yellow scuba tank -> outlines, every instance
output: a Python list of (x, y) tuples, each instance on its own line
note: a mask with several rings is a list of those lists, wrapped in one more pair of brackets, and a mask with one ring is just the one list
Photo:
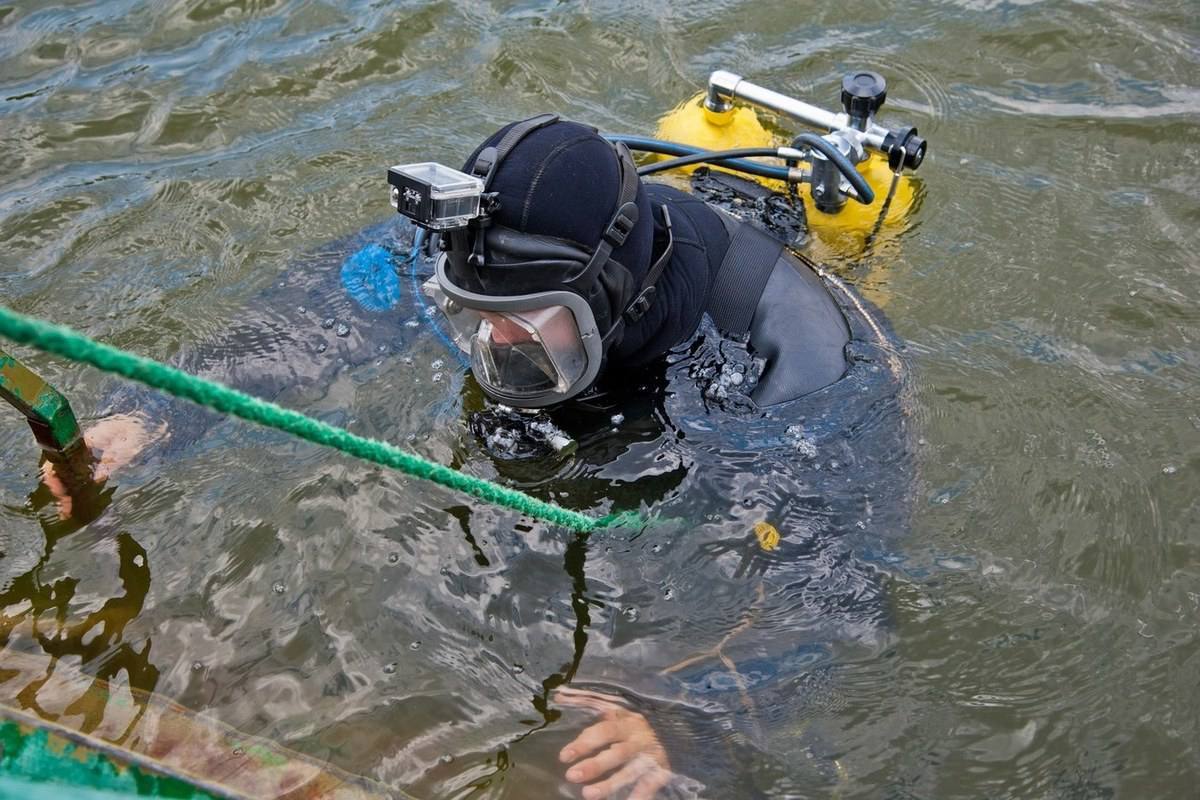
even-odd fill
[[(886, 157), (879, 153), (871, 154), (856, 167), (874, 190), (875, 200), (868, 206), (851, 199), (837, 213), (826, 213), (817, 209), (812, 199), (810, 186), (804, 183), (799, 187), (812, 237), (811, 256), (819, 260), (847, 260), (861, 255), (867, 239), (873, 232), (876, 243), (894, 236), (903, 230), (909, 213), (916, 203), (917, 195), (912, 177), (900, 175), (884, 220), (880, 221), (879, 216), (894, 179)], [(772, 147), (788, 144), (782, 138), (770, 132), (762, 123), (753, 109), (741, 105), (724, 112), (712, 112), (704, 103), (705, 93), (699, 93), (660, 118), (656, 138), (716, 151), (744, 147)], [(754, 179), (775, 191), (786, 192), (784, 182), (763, 178)], [(679, 168), (691, 172), (699, 164)]]
[[(703, 105), (704, 94), (701, 93), (682, 103), (661, 118), (658, 125), (656, 137), (665, 140), (712, 150), (762, 146), (767, 147), (787, 144), (765, 128), (752, 108), (739, 107), (724, 113), (714, 113)], [(780, 191), (787, 189), (782, 182), (759, 178), (762, 183)], [(702, 164), (679, 167), (689, 174)], [(712, 169), (724, 169), (714, 165)]]

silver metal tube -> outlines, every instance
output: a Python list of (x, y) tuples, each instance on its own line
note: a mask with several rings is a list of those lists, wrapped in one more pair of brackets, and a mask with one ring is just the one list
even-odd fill
[(844, 113), (834, 113), (747, 81), (740, 76), (723, 70), (716, 70), (710, 76), (705, 102), (706, 107), (715, 112), (722, 113), (732, 109), (732, 100), (737, 99), (785, 115), (813, 127), (828, 131), (849, 130), (860, 137), (865, 144), (881, 151), (888, 130), (876, 124), (871, 124), (866, 132), (860, 132), (850, 128), (848, 115)]

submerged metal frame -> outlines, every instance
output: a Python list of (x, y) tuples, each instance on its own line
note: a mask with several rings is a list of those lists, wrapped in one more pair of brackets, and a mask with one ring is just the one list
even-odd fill
[(54, 387), (7, 352), (0, 350), (0, 397), (24, 415), (38, 443), (52, 460), (60, 460), (72, 454), (83, 442), (77, 419), (66, 398)]

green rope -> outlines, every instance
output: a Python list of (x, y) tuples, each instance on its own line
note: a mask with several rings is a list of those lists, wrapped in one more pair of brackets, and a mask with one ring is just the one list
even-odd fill
[(460, 491), (490, 503), (518, 511), (529, 516), (581, 532), (618, 525), (634, 524), (638, 517), (627, 512), (596, 518), (543, 501), (516, 490), (440, 465), (386, 443), (360, 436), (212, 381), (188, 374), (170, 366), (94, 341), (78, 331), (25, 316), (0, 306), (0, 334), (12, 340), (120, 375), (211, 409), (292, 434), (302, 439)]

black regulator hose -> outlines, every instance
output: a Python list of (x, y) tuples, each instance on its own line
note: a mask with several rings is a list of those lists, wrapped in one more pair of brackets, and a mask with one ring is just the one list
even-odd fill
[(804, 144), (820, 152), (834, 164), (854, 189), (857, 195), (857, 200), (864, 205), (870, 205), (875, 199), (874, 191), (850, 161), (832, 143), (812, 133), (801, 133), (794, 141), (794, 146)]
[(677, 157), (653, 163), (639, 167), (637, 171), (639, 176), (643, 176), (693, 164), (709, 162), (714, 163), (722, 163), (726, 160), (747, 157), (767, 156), (778, 157), (778, 148), (770, 147), (748, 147), (730, 149), (718, 151), (705, 151)]
[[(604, 138), (616, 143), (624, 143), (633, 150), (644, 152), (651, 152), (673, 156), (687, 156), (697, 154), (709, 154), (710, 158), (712, 152), (696, 147), (647, 137), (621, 134), (603, 134)], [(715, 162), (721, 166), (741, 172), (761, 177), (784, 181), (788, 181), (788, 170), (784, 167), (730, 158)], [(773, 150), (769, 155), (776, 155)]]
[[(790, 171), (785, 167), (768, 165), (742, 160), (743, 157), (760, 156), (779, 157), (778, 148), (743, 148), (720, 151), (711, 151), (696, 147), (647, 137), (619, 134), (603, 134), (610, 141), (624, 143), (633, 150), (675, 156), (677, 157), (638, 168), (639, 176), (697, 163), (712, 163), (741, 172), (771, 179), (787, 181), (792, 180)], [(829, 142), (812, 133), (804, 133), (796, 138), (795, 145), (804, 144), (821, 152), (835, 165), (855, 190), (858, 201), (868, 205), (874, 201), (874, 193), (869, 184), (848, 159)]]

